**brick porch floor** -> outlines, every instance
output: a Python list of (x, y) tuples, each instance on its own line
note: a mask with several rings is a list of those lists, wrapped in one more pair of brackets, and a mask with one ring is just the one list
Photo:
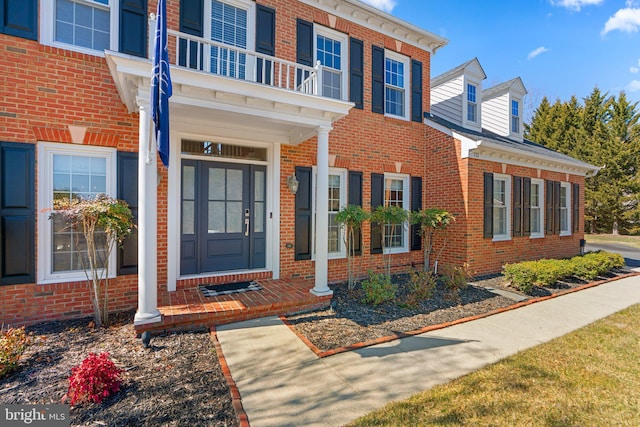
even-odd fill
[(158, 308), (162, 315), (162, 322), (136, 326), (136, 333), (147, 331), (157, 332), (193, 329), (276, 315), (280, 315), (312, 310), (327, 307), (331, 301), (331, 296), (317, 297), (309, 292), (313, 287), (313, 280), (297, 279), (278, 280), (268, 279), (255, 280), (261, 286), (263, 290), (212, 297), (204, 297), (197, 287), (169, 293), (169, 303)]

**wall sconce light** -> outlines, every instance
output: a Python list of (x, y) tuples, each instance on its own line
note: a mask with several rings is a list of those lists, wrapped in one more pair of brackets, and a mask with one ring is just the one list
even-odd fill
[(287, 177), (287, 185), (290, 190), (292, 194), (296, 195), (299, 186), (299, 182), (296, 177), (295, 174), (290, 175), (292, 176)]

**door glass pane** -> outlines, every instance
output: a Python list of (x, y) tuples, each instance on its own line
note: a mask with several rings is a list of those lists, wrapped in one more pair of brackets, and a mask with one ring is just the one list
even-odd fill
[(254, 210), (254, 220), (253, 218), (254, 224), (253, 231), (259, 233), (264, 231), (264, 225), (265, 217), (264, 213), (265, 209), (265, 204), (262, 202), (255, 202), (253, 212)]
[(208, 192), (209, 196), (209, 200), (225, 200), (225, 169), (217, 168), (209, 168), (209, 188)]
[(220, 202), (210, 201), (208, 204), (208, 233), (225, 233), (225, 202)]
[(242, 202), (227, 202), (226, 206), (227, 222), (227, 226), (226, 233), (237, 233), (244, 232), (243, 228), (243, 221)]
[(235, 169), (228, 169), (227, 172), (227, 186), (226, 190), (227, 200), (242, 200), (243, 194), (243, 171)]
[(254, 192), (254, 197), (255, 201), (264, 201), (265, 187), (265, 171), (255, 171), (254, 178), (255, 183)]
[(195, 206), (194, 201), (188, 201), (184, 200), (182, 204), (182, 234), (195, 234)]
[(183, 194), (183, 199), (191, 200), (195, 199), (195, 166), (183, 166), (182, 188)]

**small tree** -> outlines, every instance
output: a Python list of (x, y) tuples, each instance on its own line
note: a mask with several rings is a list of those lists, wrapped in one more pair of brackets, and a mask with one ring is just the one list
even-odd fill
[[(97, 326), (106, 325), (108, 320), (108, 280), (109, 257), (116, 244), (121, 245), (126, 237), (131, 233), (134, 226), (132, 214), (127, 203), (104, 195), (101, 195), (93, 199), (59, 199), (54, 201), (54, 212), (51, 217), (60, 217), (68, 227), (74, 230), (81, 231), (86, 243), (86, 251), (80, 254), (80, 260), (88, 281), (90, 282), (91, 299), (93, 304), (95, 321)], [(76, 234), (77, 239), (80, 240), (80, 235)]]
[(348, 276), (348, 289), (353, 290), (355, 286), (355, 275), (352, 267), (353, 257), (355, 254), (355, 232), (360, 229), (361, 229), (362, 223), (370, 218), (370, 214), (360, 206), (356, 205), (349, 205), (344, 207), (337, 213), (335, 218), (338, 223), (343, 224), (345, 228), (344, 241), (347, 248)]
[(386, 274), (389, 278), (391, 275), (391, 255), (386, 249), (388, 241), (395, 233), (396, 227), (403, 227), (405, 222), (408, 220), (408, 212), (400, 206), (392, 205), (386, 206), (378, 206), (371, 216), (371, 221), (376, 223), (380, 228), (382, 239), (382, 244), (383, 258), (385, 261)]
[(449, 225), (455, 221), (455, 217), (450, 213), (442, 209), (436, 208), (431, 208), (412, 212), (411, 217), (412, 224), (418, 224), (420, 228), (420, 234), (423, 240), (424, 250), (424, 272), (430, 271), (430, 260), (436, 238), (439, 235), (443, 235), (444, 240), (442, 246), (436, 256), (434, 262), (437, 262), (446, 245), (446, 231)]

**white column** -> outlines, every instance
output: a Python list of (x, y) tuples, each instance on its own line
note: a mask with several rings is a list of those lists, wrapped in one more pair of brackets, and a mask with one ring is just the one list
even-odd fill
[(147, 155), (151, 141), (149, 108), (148, 101), (139, 100), (139, 126), (138, 181), (138, 307), (133, 323), (137, 325), (157, 322), (161, 320), (161, 315), (157, 308), (157, 189), (156, 150), (152, 148), (149, 165), (147, 162)]
[(315, 295), (319, 296), (330, 295), (333, 293), (328, 286), (328, 210), (329, 166), (329, 134), (330, 128), (319, 128), (317, 138), (317, 155), (316, 202), (315, 265), (315, 283), (314, 288), (310, 291)]

